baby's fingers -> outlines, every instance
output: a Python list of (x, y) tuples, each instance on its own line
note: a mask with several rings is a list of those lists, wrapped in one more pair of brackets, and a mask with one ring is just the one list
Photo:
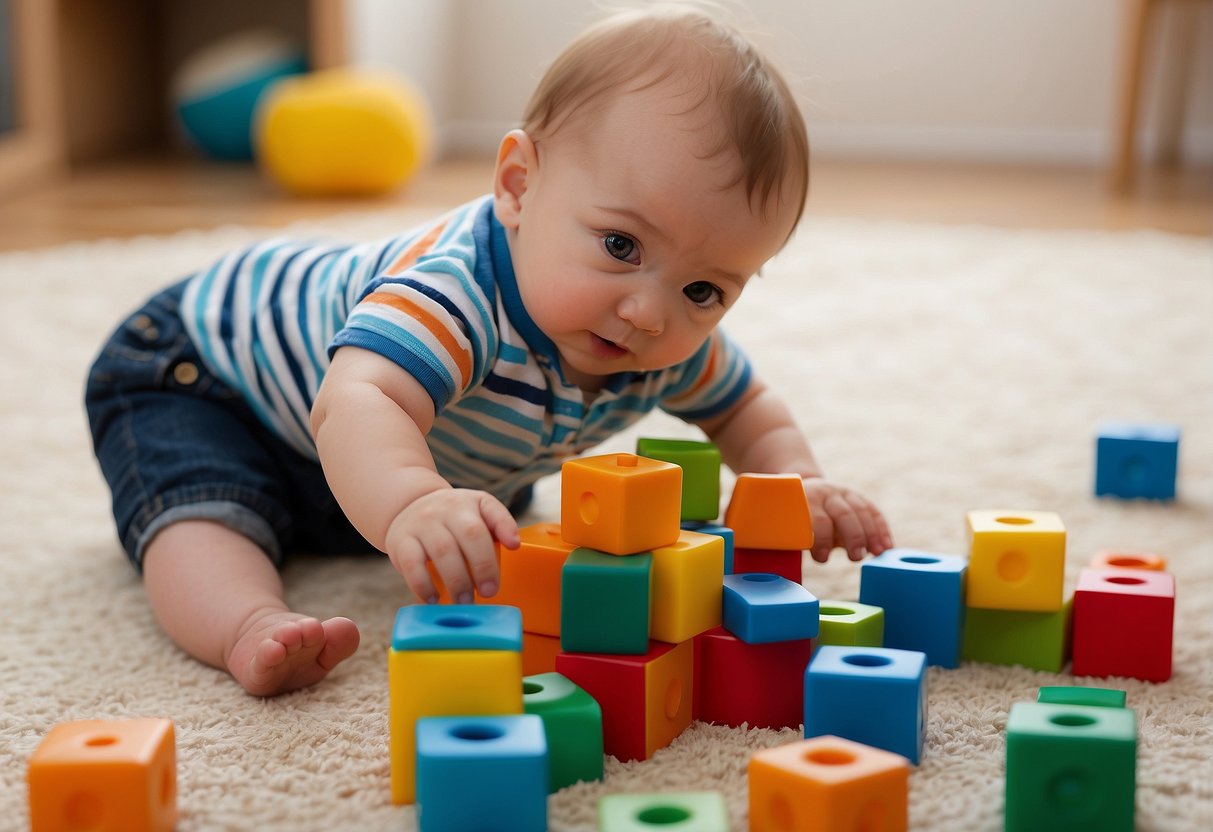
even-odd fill
[(410, 589), (417, 598), (426, 603), (437, 603), (438, 593), (426, 565), (426, 553), (420, 542), (411, 536), (396, 544), (389, 553), (391, 561)]
[(866, 535), (862, 521), (848, 500), (840, 493), (835, 493), (826, 499), (825, 506), (833, 521), (835, 529), (835, 541), (846, 549), (849, 558), (853, 561), (861, 560), (865, 552)]

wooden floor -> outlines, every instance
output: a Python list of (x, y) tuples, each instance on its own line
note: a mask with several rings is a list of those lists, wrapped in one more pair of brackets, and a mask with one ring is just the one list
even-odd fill
[[(144, 160), (83, 169), (61, 181), (0, 200), (0, 251), (51, 246), (73, 241), (163, 233), (228, 224), (271, 226), (348, 211), (407, 204), (440, 211), (488, 190), (492, 165), (487, 161), (448, 161), (431, 166), (400, 192), (380, 200), (307, 200), (288, 197), (250, 167), (175, 160)], [(1150, 228), (1190, 235), (1213, 236), (1213, 173), (1207, 170), (1147, 170), (1132, 196), (1110, 194), (1102, 170), (896, 163), (814, 162), (808, 215), (1047, 228), (1122, 229)]]

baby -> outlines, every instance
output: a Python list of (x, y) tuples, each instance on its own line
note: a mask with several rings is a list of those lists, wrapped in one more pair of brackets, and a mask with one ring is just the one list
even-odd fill
[(85, 395), (95, 450), (111, 490), (118, 533), (166, 633), (191, 656), (227, 671), (252, 694), (269, 695), (313, 684), (356, 650), (359, 630), (347, 617), (320, 621), (287, 608), (277, 567), (288, 552), (384, 551), (418, 599), (436, 601), (429, 562), (457, 601), (497, 592), (496, 542), (513, 549), (520, 542), (514, 514), (525, 505), (533, 482), (659, 407), (702, 428), (735, 471), (800, 473), (817, 533), (812, 556), (822, 562), (836, 546), (856, 560), (893, 546), (885, 518), (864, 496), (826, 479), (787, 409), (718, 326), (760, 267), (781, 249), (800, 220), (808, 185), (808, 148), (803, 118), (783, 79), (742, 35), (699, 10), (665, 6), (615, 15), (582, 34), (554, 61), (528, 105), (522, 127), (503, 136), (490, 194), (391, 240), (351, 247), (271, 240), (234, 253), (155, 296), (118, 328), (92, 368)]

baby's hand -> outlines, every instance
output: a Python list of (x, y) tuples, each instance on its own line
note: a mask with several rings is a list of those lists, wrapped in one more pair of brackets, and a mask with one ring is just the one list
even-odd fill
[(814, 529), (814, 544), (811, 549), (813, 560), (822, 563), (826, 562), (831, 551), (837, 547), (845, 548), (850, 559), (854, 561), (862, 560), (866, 552), (876, 555), (894, 546), (886, 519), (875, 505), (855, 491), (839, 486), (819, 477), (810, 477), (803, 480)]
[(471, 603), (473, 599), (473, 582), (482, 596), (496, 594), (499, 569), (494, 546), (495, 539), (511, 550), (521, 545), (517, 525), (507, 508), (498, 500), (487, 492), (464, 489), (441, 489), (417, 498), (398, 514), (389, 527), (385, 547), (392, 563), (418, 598), (428, 603), (437, 602), (438, 594), (426, 566), (427, 560), (432, 562), (451, 596), (458, 603)]

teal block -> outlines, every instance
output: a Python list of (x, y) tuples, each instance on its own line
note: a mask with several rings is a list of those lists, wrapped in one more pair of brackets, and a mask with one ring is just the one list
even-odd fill
[(728, 809), (720, 792), (689, 792), (684, 793), (644, 793), (607, 795), (600, 799), (598, 807), (598, 832), (730, 832)]
[(1110, 707), (1123, 708), (1126, 704), (1126, 692), (1122, 690), (1081, 686), (1043, 686), (1039, 689), (1037, 701), (1043, 703), (1066, 705), (1080, 705), (1098, 707)]
[(549, 791), (553, 793), (566, 786), (583, 781), (602, 780), (604, 758), (601, 708), (591, 695), (560, 673), (551, 672), (523, 677), (523, 707), (525, 713), (539, 716), (543, 721), (548, 744), (550, 783)]
[(561, 608), (561, 649), (567, 652), (643, 655), (649, 648), (650, 610), (652, 579), (652, 555), (648, 553), (617, 556), (582, 547), (570, 553), (562, 569)]
[(857, 602), (832, 599), (822, 599), (819, 605), (820, 622), (817, 647), (826, 645), (883, 647), (884, 627), (884, 611), (881, 607)]
[(968, 608), (966, 613), (962, 651), (962, 660), (1004, 665), (1020, 665), (1028, 668), (1061, 673), (1069, 657), (1070, 643), (1072, 599), (1067, 599), (1061, 610), (1054, 612), (1037, 612)]
[(411, 605), (399, 608), (395, 619), (392, 635), (392, 650), (503, 650), (522, 651), (522, 621), (519, 609), (511, 606), (487, 604), (463, 605)]
[(646, 438), (639, 438), (637, 444), (636, 455), (677, 464), (683, 469), (681, 515), (682, 520), (712, 521), (719, 515), (720, 493), (721, 455), (719, 449), (710, 442), (689, 440)]
[(1136, 715), (1132, 709), (1022, 702), (1013, 704), (1007, 723), (1005, 818), (1005, 832), (1036, 832), (1047, 829), (1057, 832), (1130, 832), (1134, 829), (1137, 733)]

